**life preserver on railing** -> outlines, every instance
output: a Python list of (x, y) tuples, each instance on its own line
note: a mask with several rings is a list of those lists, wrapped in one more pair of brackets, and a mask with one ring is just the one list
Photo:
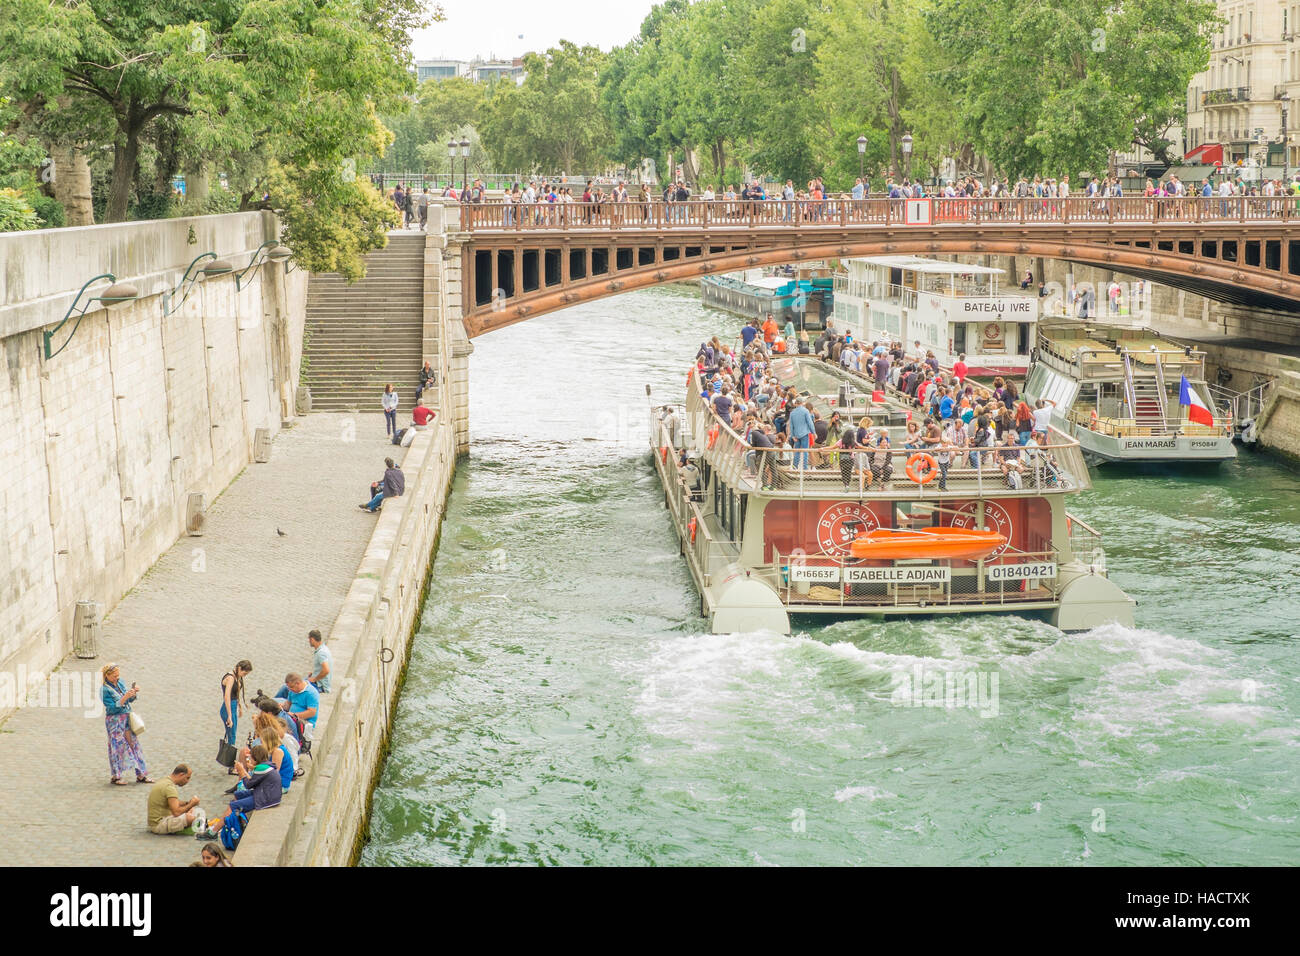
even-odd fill
[[(927, 453), (919, 452), (909, 457), (906, 463), (905, 472), (907, 477), (920, 485), (926, 484), (933, 480), (938, 470), (938, 465), (934, 457)], [(919, 466), (925, 465), (926, 470), (922, 472)]]
[(668, 459), (669, 450), (668, 446), (662, 446), (661, 450), (662, 459), (665, 465)]
[(1089, 428), (1094, 431), (1098, 429), (1099, 419), (1097, 411), (1095, 408), (1090, 411), (1090, 417)]
[(710, 449), (714, 448), (720, 431), (719, 426), (715, 425), (708, 431), (707, 448)]
[(1072, 521), (1071, 517), (1067, 514), (1066, 518), (1067, 534), (1067, 538), (1072, 535)]
[(690, 540), (693, 544), (696, 540), (697, 520), (693, 515), (688, 523), (688, 528), (690, 536)]

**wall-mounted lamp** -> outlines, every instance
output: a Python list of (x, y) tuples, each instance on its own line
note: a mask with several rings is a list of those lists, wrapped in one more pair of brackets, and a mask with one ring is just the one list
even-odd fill
[[(170, 315), (182, 306), (188, 297), (194, 285), (202, 278), (227, 274), (234, 270), (229, 262), (217, 258), (215, 252), (207, 252), (198, 256), (190, 263), (177, 286), (173, 289), (163, 293), (161, 299), (163, 314)], [(212, 260), (200, 267), (199, 263), (208, 259)]]
[(242, 270), (236, 274), (236, 291), (241, 291), (243, 278), (259, 264), (259, 258), (267, 259), (277, 262), (285, 261), (291, 257), (292, 253), (288, 248), (279, 244), (279, 240), (273, 239), (265, 242), (256, 250), (248, 265)]
[[(138, 298), (138, 289), (129, 283), (118, 283), (115, 276), (109, 272), (97, 276), (86, 282), (80, 290), (60, 323), (51, 330), (44, 332), (44, 353), (47, 361), (67, 347), (79, 327), (81, 319), (92, 303), (98, 301), (103, 302), (106, 308)], [(77, 321), (65, 342), (56, 350), (51, 351), (51, 343), (54, 336), (76, 312)], [(89, 297), (79, 310), (77, 307), (82, 295), (91, 284), (102, 279), (107, 279), (112, 283), (101, 295)]]

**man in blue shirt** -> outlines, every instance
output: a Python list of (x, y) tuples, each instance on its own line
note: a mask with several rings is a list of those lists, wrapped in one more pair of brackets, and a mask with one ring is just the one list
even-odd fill
[[(801, 399), (796, 397), (789, 419), (788, 427), (792, 446), (797, 449), (808, 449), (811, 445), (811, 436), (815, 430), (815, 423), (812, 415)], [(793, 467), (797, 469), (806, 468), (808, 464), (808, 451), (795, 451)]]
[(282, 709), (297, 715), (305, 724), (315, 725), (319, 708), (319, 691), (296, 673), (291, 673), (286, 677), (287, 698), (282, 705)]
[(751, 344), (760, 331), (755, 321), (752, 320), (744, 326), (741, 331), (741, 335), (743, 343), (743, 347), (747, 349)]

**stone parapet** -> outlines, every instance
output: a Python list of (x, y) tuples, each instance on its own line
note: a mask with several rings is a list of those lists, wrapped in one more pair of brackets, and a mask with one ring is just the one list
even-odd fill
[(323, 695), (311, 757), (304, 762), (308, 772), (294, 784), (281, 806), (254, 814), (234, 858), (238, 866), (306, 865), (347, 865), (353, 862), (364, 836), (371, 794), (379, 772), (412, 635), (417, 624), (456, 462), (454, 427), (445, 422), (417, 435), (405, 458), (406, 494), (386, 502), (348, 595), (330, 633), (335, 679), (332, 693)]

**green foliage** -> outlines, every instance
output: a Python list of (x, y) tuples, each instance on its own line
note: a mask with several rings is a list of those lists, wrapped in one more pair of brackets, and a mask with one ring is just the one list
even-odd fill
[(18, 189), (0, 187), (0, 233), (36, 229), (41, 225), (39, 218), (26, 197)]
[(274, 162), (268, 169), (266, 178), (271, 205), (279, 214), (283, 225), (282, 236), (300, 265), (314, 272), (338, 272), (353, 281), (365, 274), (363, 257), (367, 251), (383, 247), (387, 243), (386, 232), (399, 224), (397, 210), (363, 177), (342, 178), (334, 167), (312, 164), (291, 168)]
[(912, 172), (934, 176), (946, 156), (974, 162), (979, 153), (1002, 173), (1066, 172), (1099, 165), (1109, 152), (1141, 143), (1161, 155), (1169, 128), (1182, 120), (1187, 83), (1208, 62), (1207, 30), (1215, 21), (1213, 0), (1088, 0), (1066, 5), (1028, 0), (672, 0), (654, 8), (635, 37), (609, 55), (599, 81), (599, 106), (611, 126), (611, 157), (624, 162), (699, 151), (702, 170), (715, 177), (739, 165), (798, 183), (822, 174), (832, 189), (847, 189), (858, 174), (857, 137), (869, 141), (863, 164), (878, 186), (886, 175), (904, 173), (903, 135), (913, 136)]
[[(0, 79), (16, 101), (32, 105), (32, 122), (49, 141), (81, 143), (94, 157), (111, 148), (112, 169), (97, 168), (104, 195), (95, 197), (109, 222), (135, 215), (167, 215), (175, 206), (168, 184), (174, 171), (201, 163), (226, 173), (244, 208), (251, 208), (269, 188), (273, 199), (292, 199), (312, 258), (330, 259), (322, 245), (332, 232), (300, 211), (368, 211), (355, 186), (339, 186), (371, 157), (380, 155), (391, 138), (378, 115), (403, 111), (414, 86), (409, 53), (411, 31), (443, 15), (437, 6), (426, 14), (422, 0), (159, 0), (142, 5), (136, 0), (6, 0), (0, 38), (7, 55)], [(335, 232), (342, 245), (336, 256), (350, 270), (370, 240), (369, 225)], [(284, 188), (284, 168), (296, 170), (290, 188)]]
[(524, 57), (525, 81), (521, 86), (505, 83), (496, 84), (488, 101), (479, 130), (486, 150), (508, 170), (530, 171), (540, 169), (576, 172), (599, 168), (608, 158), (613, 132), (599, 106), (598, 77), (608, 57), (594, 46), (579, 47), (566, 40), (559, 45), (541, 54), (530, 53)]
[(1060, 173), (1105, 169), (1108, 151), (1125, 149), (1135, 142), (1158, 148), (1164, 132), (1184, 119), (1186, 88), (1193, 75), (1204, 68), (1209, 56), (1208, 33), (1219, 22), (1212, 0), (1132, 0), (1119, 5), (1107, 0), (1086, 0), (1062, 6), (1027, 0), (936, 0), (925, 17), (937, 40), (952, 61), (956, 111), (971, 142), (1010, 174)]
[(454, 133), (457, 140), (483, 116), (489, 88), (464, 77), (456, 77), (440, 80), (428, 80), (421, 84), (408, 112), (384, 118), (384, 123), (394, 134), (393, 142), (373, 169), (386, 172), (440, 171), (448, 169), (447, 143)]
[(66, 218), (63, 204), (53, 198), (38, 192), (30, 198), (30, 204), (41, 221), (42, 228), (59, 228), (65, 226)]

